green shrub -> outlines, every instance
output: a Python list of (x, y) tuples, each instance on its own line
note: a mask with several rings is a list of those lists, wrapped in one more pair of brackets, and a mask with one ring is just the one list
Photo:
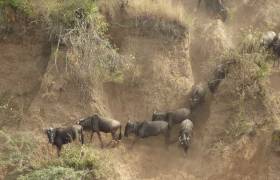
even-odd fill
[(13, 135), (9, 135), (8, 133), (4, 131), (0, 131), (0, 145), (1, 143), (0, 152), (0, 166), (3, 167), (8, 167), (11, 169), (16, 169), (20, 170), (25, 168), (26, 165), (30, 163), (31, 157), (36, 147), (36, 143), (35, 142), (32, 134), (23, 132), (14, 132)]
[[(263, 124), (259, 121), (267, 121), (258, 117), (254, 117), (256, 113), (254, 115), (252, 112), (254, 108), (260, 109), (261, 106), (262, 113), (266, 113), (267, 105), (267, 100), (268, 92), (267, 86), (268, 76), (270, 72), (270, 54), (263, 49), (260, 45), (260, 39), (261, 33), (248, 30), (240, 37), (241, 43), (237, 45), (237, 48), (224, 53), (221, 57), (221, 61), (226, 61), (235, 60), (236, 64), (230, 66), (229, 71), (226, 78), (223, 82), (224, 87), (226, 87), (227, 91), (226, 93), (230, 95), (233, 99), (230, 105), (233, 110), (236, 110), (228, 120), (228, 128), (225, 130), (227, 135), (232, 138), (236, 138), (248, 133), (251, 133), (257, 125), (255, 124)], [(257, 113), (261, 113), (260, 111)]]
[(75, 170), (71, 168), (68, 168), (56, 166), (54, 167), (49, 167), (42, 169), (36, 170), (32, 172), (25, 175), (20, 176), (18, 179), (19, 180), (51, 180), (62, 179), (73, 180), (82, 179), (83, 175), (84, 177), (84, 172), (82, 171), (75, 171)]
[(264, 82), (267, 78), (270, 72), (269, 61), (270, 63), (270, 56), (259, 44), (260, 37), (260, 33), (253, 32), (249, 31), (250, 32), (246, 31), (242, 37), (241, 35), (241, 43), (237, 46), (238, 48), (229, 51), (225, 53), (221, 56), (222, 61), (236, 60), (236, 65), (232, 66), (228, 75), (228, 78), (226, 82), (230, 87), (232, 95), (238, 95), (240, 100), (241, 96), (243, 96), (245, 100), (249, 98), (254, 98), (261, 97), (265, 96), (264, 87)]
[(229, 122), (229, 126), (226, 130), (226, 134), (231, 137), (236, 138), (242, 136), (242, 135), (250, 133), (250, 132), (254, 127), (253, 128), (254, 124), (250, 120), (248, 116), (248, 114), (246, 114), (246, 108), (244, 102), (245, 101), (240, 100), (239, 105), (238, 103), (239, 108), (237, 113), (234, 113)]
[[(49, 16), (45, 17), (49, 23), (50, 28), (57, 33), (62, 30), (63, 31), (64, 30), (68, 31), (74, 29), (78, 24), (78, 27), (80, 23), (88, 25), (94, 26), (95, 31), (100, 35), (104, 35), (108, 28), (108, 26), (103, 16), (98, 12), (98, 8), (95, 2), (91, 0), (84, 0), (80, 1), (72, 0), (64, 0), (56, 3), (54, 6), (50, 6), (49, 10), (48, 11)], [(65, 33), (67, 32), (63, 32), (61, 33)]]
[[(117, 177), (113, 164), (110, 160), (110, 156), (106, 152), (102, 152), (95, 150), (90, 147), (84, 146), (82, 148), (78, 145), (69, 144), (64, 146), (60, 158), (52, 157), (42, 157), (45, 155), (40, 155), (40, 157), (33, 157), (36, 158), (32, 161), (31, 165), (35, 170), (29, 173), (27, 177), (31, 174), (38, 172), (38, 173), (43, 172), (47, 172), (51, 169), (60, 168), (65, 168), (71, 170), (72, 174), (81, 175), (87, 179), (106, 179), (110, 177)], [(53, 174), (50, 171), (50, 175), (46, 174), (45, 177), (51, 178)]]
[(16, 10), (21, 12), (22, 13), (27, 16), (32, 16), (33, 14), (33, 10), (32, 6), (30, 2), (30, 0), (0, 0), (0, 9), (1, 9), (0, 11), (4, 10), (4, 8), (8, 6)]
[(9, 178), (14, 178), (18, 177), (23, 180), (26, 179), (77, 179), (100, 179), (117, 178), (118, 176), (114, 168), (115, 167), (111, 160), (110, 154), (105, 151), (100, 151), (92, 149), (92, 147), (76, 145), (72, 143), (64, 146), (60, 157), (58, 158), (55, 154), (51, 155), (48, 153), (48, 148), (44, 145), (39, 146), (42, 142), (36, 140), (32, 134), (24, 132), (18, 132), (11, 135), (4, 131), (0, 131), (0, 169), (5, 169), (5, 175)]

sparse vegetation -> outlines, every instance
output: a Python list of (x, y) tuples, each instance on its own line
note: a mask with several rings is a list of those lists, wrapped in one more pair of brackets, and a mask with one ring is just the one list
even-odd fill
[[(180, 2), (176, 2), (169, 0), (160, 1), (156, 0), (155, 1), (143, 0), (138, 1), (134, 0), (122, 1), (118, 2), (115, 0), (107, 0), (105, 1), (99, 2), (100, 5), (112, 20), (110, 21), (112, 25), (124, 27), (132, 27), (140, 29), (144, 32), (148, 32), (147, 34), (154, 35), (159, 33), (168, 36), (172, 35), (173, 38), (180, 38), (184, 37), (186, 32), (188, 32), (189, 28), (192, 23), (192, 18), (188, 15)], [(123, 16), (117, 15), (116, 11), (121, 11), (123, 14)]]
[[(263, 124), (256, 121), (251, 112), (251, 107), (256, 104), (262, 109), (258, 110), (266, 112), (269, 108), (266, 103), (267, 96), (269, 96), (267, 93), (267, 79), (270, 72), (270, 62), (271, 56), (259, 45), (260, 33), (256, 32), (249, 31), (245, 31), (243, 36), (241, 37), (242, 41), (241, 42), (237, 49), (229, 51), (222, 55), (221, 59), (226, 61), (231, 60), (236, 60), (236, 65), (230, 67), (230, 71), (224, 84), (227, 88), (231, 96), (235, 99), (231, 106), (235, 107), (236, 111), (233, 113), (232, 118), (229, 122), (229, 126), (225, 133), (233, 137), (239, 137), (242, 135), (250, 133), (255, 128), (257, 124)], [(265, 121), (266, 119), (261, 120)]]
[(20, 105), (15, 99), (11, 93), (6, 92), (1, 94), (0, 95), (0, 114), (3, 119), (1, 120), (0, 125), (0, 129), (8, 125), (13, 125), (14, 127), (18, 127), (20, 124), (23, 118), (23, 106)]
[(250, 31), (245, 33), (244, 32), (243, 39), (244, 39), (241, 43), (238, 49), (233, 53), (229, 54), (228, 58), (234, 59), (238, 61), (238, 67), (234, 68), (231, 72), (232, 72), (229, 76), (230, 79), (234, 80), (233, 86), (235, 86), (235, 93), (239, 96), (244, 98), (248, 98), (250, 97), (256, 99), (258, 95), (258, 97), (265, 97), (266, 93), (264, 88), (266, 79), (270, 72), (270, 68), (269, 64), (270, 60), (270, 56), (260, 45), (259, 41), (261, 33), (255, 33)]
[(75, 171), (71, 168), (59, 167), (60, 166), (54, 167), (51, 166), (43, 169), (36, 170), (33, 172), (26, 174), (28, 175), (21, 176), (17, 179), (22, 180), (35, 180), (40, 179), (44, 180), (53, 179), (66, 179), (71, 180), (82, 179), (82, 178), (84, 175), (85, 174), (81, 171)]
[(1, 145), (0, 150), (0, 169), (3, 171), (7, 174), (12, 173), (10, 174), (14, 174), (21, 173), (27, 169), (31, 161), (32, 154), (36, 148), (36, 144), (33, 140), (32, 135), (31, 133), (25, 133), (19, 132), (15, 133), (14, 132), (12, 136), (11, 133), (6, 131), (0, 131), (0, 141)]
[(99, 2), (98, 1), (99, 5), (103, 8), (106, 8), (109, 14), (114, 18), (113, 13), (114, 15), (114, 11), (118, 11), (119, 9), (123, 7), (126, 12), (131, 16), (137, 18), (142, 16), (149, 17), (155, 17), (160, 20), (160, 19), (164, 19), (172, 21), (176, 21), (178, 23), (186, 26), (186, 27), (191, 24), (191, 16), (187, 15), (186, 11), (183, 6), (180, 2), (176, 2), (169, 0), (160, 1), (158, 0), (153, 1), (143, 0), (125, 0), (121, 1), (111, 0), (107, 0)]
[(85, 146), (81, 149), (81, 147), (77, 145), (66, 145), (61, 157), (57, 158), (55, 154), (50, 154), (48, 151), (49, 148), (45, 147), (45, 144), (40, 145), (40, 143), (47, 143), (38, 141), (38, 139), (34, 139), (32, 133), (20, 132), (13, 135), (5, 131), (0, 131), (0, 140), (1, 144), (0, 153), (0, 169), (6, 172), (7, 177), (18, 177), (23, 180), (26, 179), (106, 179), (110, 177), (117, 177), (114, 167), (110, 159), (110, 154), (92, 149), (91, 147)]
[[(36, 180), (41, 179), (178, 179), (262, 179), (279, 177), (279, 168), (275, 166), (274, 157), (266, 146), (272, 141), (279, 148), (280, 131), (275, 131), (271, 139), (267, 140), (271, 129), (268, 124), (279, 117), (279, 111), (271, 112), (280, 105), (279, 92), (271, 95), (267, 82), (271, 73), (279, 73), (279, 69), (271, 69), (273, 55), (258, 45), (261, 33), (256, 30), (256, 26), (271, 27), (275, 30), (280, 28), (277, 8), (280, 4), (277, 0), (254, 1), (228, 2), (230, 18), (225, 22), (218, 20), (209, 12), (205, 18), (204, 9), (194, 13), (197, 1), (155, 0), (0, 0), (0, 41), (1, 63), (0, 72), (2, 76), (0, 80), (0, 179)], [(217, 91), (210, 92), (207, 87), (207, 96), (197, 111), (192, 109), (191, 118), (195, 123), (193, 142), (185, 160), (175, 144), (167, 151), (160, 146), (156, 139), (144, 140), (130, 151), (130, 143), (134, 143), (130, 138), (123, 140), (117, 147), (101, 149), (95, 147), (98, 142), (82, 145), (73, 143), (64, 145), (60, 157), (57, 157), (56, 149), (47, 143), (47, 139), (38, 129), (42, 127), (56, 127), (75, 124), (78, 119), (94, 113), (114, 118), (118, 118), (123, 126), (127, 120), (137, 121), (150, 118), (152, 111), (170, 111), (180, 106), (188, 108), (191, 86), (201, 82), (206, 85), (210, 78), (206, 75), (208, 71), (219, 70), (216, 66), (232, 60), (236, 61), (225, 68), (228, 72), (221, 72), (221, 77), (216, 76), (220, 83)], [(267, 8), (267, 24), (263, 25), (256, 24), (243, 32), (238, 40), (240, 27), (252, 20), (251, 14), (262, 20), (262, 16), (255, 7), (266, 8), (266, 3), (274, 1)], [(178, 128), (171, 131), (172, 139), (178, 139)], [(17, 48), (22, 48), (23, 52), (17, 53)], [(112, 45), (111, 39), (119, 49)], [(258, 171), (264, 176), (259, 177)], [(243, 14), (244, 9), (249, 11)], [(211, 158), (208, 153), (213, 153)]]
[[(32, 16), (33, 12), (33, 9), (29, 1), (27, 0), (0, 0), (0, 8), (1, 12), (5, 11), (5, 8), (8, 7), (13, 8), (15, 10), (20, 12), (21, 13), (22, 13), (27, 16)], [(5, 14), (0, 13), (3, 15)]]
[[(90, 147), (86, 146), (82, 147), (78, 146), (68, 145), (63, 149), (62, 156), (58, 159), (55, 157), (48, 157), (42, 158), (42, 155), (38, 157), (34, 156), (31, 164), (34, 170), (33, 170), (25, 175), (21, 176), (22, 179), (27, 179), (31, 177), (42, 178), (46, 177), (50, 178), (54, 176), (54, 177), (59, 178), (60, 175), (62, 179), (66, 178), (75, 179), (75, 178), (82, 179), (80, 178), (91, 179), (106, 179), (110, 177), (116, 177), (119, 175), (115, 171), (114, 167), (109, 157), (111, 156), (108, 153), (95, 150)], [(63, 172), (64, 169), (67, 172)]]

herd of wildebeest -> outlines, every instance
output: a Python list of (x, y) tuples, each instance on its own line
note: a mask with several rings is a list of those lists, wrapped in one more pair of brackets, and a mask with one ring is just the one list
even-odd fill
[[(131, 134), (135, 134), (135, 139), (132, 144), (133, 146), (138, 139), (153, 136), (163, 135), (165, 138), (165, 144), (167, 147), (171, 144), (170, 137), (171, 128), (180, 123), (180, 128), (177, 141), (179, 145), (183, 148), (185, 155), (190, 145), (193, 133), (193, 128), (194, 124), (190, 118), (193, 111), (203, 103), (208, 92), (215, 93), (221, 81), (225, 78), (230, 66), (235, 64), (236, 60), (229, 60), (217, 66), (216, 67), (210, 79), (207, 84), (200, 83), (193, 86), (190, 96), (189, 103), (189, 108), (181, 108), (173, 111), (161, 112), (154, 112), (152, 115), (151, 120), (139, 122), (135, 122), (127, 121), (124, 132), (124, 136), (127, 137)], [(119, 142), (122, 138), (122, 124), (117, 120), (95, 114), (94, 115), (81, 119), (72, 126), (64, 128), (50, 128), (44, 129), (49, 141), (52, 145), (56, 146), (58, 155), (59, 156), (63, 145), (71, 142), (77, 139), (84, 145), (84, 136), (83, 131), (87, 131), (91, 132), (91, 142), (94, 133), (97, 133), (102, 149), (104, 146), (103, 141), (101, 137), (101, 133), (111, 133), (112, 137), (112, 141), (107, 145), (109, 145), (113, 142)], [(264, 33), (261, 39), (260, 45), (264, 47), (265, 49), (270, 50), (276, 55), (277, 66), (279, 66), (280, 56), (280, 32), (277, 36), (274, 31), (269, 31)], [(117, 135), (117, 131), (119, 131), (119, 135)]]
[[(193, 131), (193, 123), (190, 119), (193, 110), (205, 101), (205, 97), (209, 89), (211, 93), (215, 92), (220, 83), (225, 77), (229, 66), (235, 62), (233, 60), (219, 65), (216, 68), (211, 79), (207, 85), (201, 83), (193, 86), (190, 97), (189, 108), (181, 108), (173, 111), (163, 112), (154, 112), (152, 115), (151, 120), (134, 122), (128, 121), (125, 126), (124, 135), (126, 138), (131, 134), (135, 134), (135, 138), (132, 144), (133, 146), (138, 138), (146, 138), (152, 136), (164, 135), (165, 139), (165, 144), (167, 147), (171, 144), (170, 137), (171, 128), (180, 123), (180, 129), (177, 141), (181, 147), (183, 147), (185, 154), (186, 154), (191, 142)], [(59, 157), (62, 146), (71, 142), (77, 139), (84, 145), (84, 138), (83, 131), (87, 131), (91, 132), (90, 141), (95, 133), (97, 133), (102, 149), (104, 145), (101, 135), (101, 133), (111, 133), (112, 137), (112, 141), (107, 146), (114, 142), (119, 142), (122, 138), (122, 124), (117, 120), (102, 116), (98, 114), (94, 114), (94, 115), (81, 119), (72, 126), (64, 128), (50, 128), (44, 129), (50, 143), (57, 147), (57, 152)], [(116, 134), (119, 130), (119, 135)]]
[[(181, 108), (173, 111), (163, 112), (154, 112), (152, 115), (151, 120), (139, 122), (134, 122), (128, 121), (125, 126), (124, 135), (126, 137), (133, 133), (136, 137), (133, 143), (134, 144), (138, 138), (146, 138), (151, 136), (164, 135), (165, 139), (165, 144), (167, 147), (171, 144), (170, 135), (171, 130), (174, 125), (180, 124), (180, 129), (177, 141), (184, 150), (185, 154), (186, 154), (191, 142), (193, 131), (193, 123), (190, 118), (193, 111), (196, 108), (205, 101), (205, 97), (208, 92), (215, 93), (221, 81), (225, 78), (230, 66), (235, 64), (236, 60), (231, 60), (216, 66), (211, 79), (205, 84), (201, 83), (194, 86), (190, 95), (189, 108)], [(111, 133), (112, 137), (112, 141), (109, 143), (120, 141), (122, 137), (122, 125), (119, 121), (98, 115), (99, 114), (94, 114), (94, 115), (81, 119), (73, 126), (65, 128), (50, 128), (44, 129), (50, 143), (56, 146), (58, 155), (59, 156), (63, 145), (72, 142), (78, 138), (83, 145), (84, 139), (83, 131), (87, 131), (91, 132), (91, 141), (94, 133), (97, 133), (102, 149), (104, 146), (100, 132), (107, 133)], [(277, 64), (279, 67), (280, 57), (280, 33), (277, 35), (274, 31), (269, 31), (264, 33), (261, 39), (260, 45), (266, 49), (272, 51), (275, 55)], [(223, 0), (204, 0), (206, 6), (221, 15), (223, 21), (225, 21), (227, 14), (226, 8), (224, 7)], [(199, 7), (201, 0), (197, 2)], [(117, 131), (119, 131), (119, 135), (117, 136)]]

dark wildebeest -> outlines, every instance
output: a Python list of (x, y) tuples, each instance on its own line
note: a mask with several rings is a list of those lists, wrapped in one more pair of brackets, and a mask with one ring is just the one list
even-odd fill
[(134, 141), (133, 142), (132, 146), (134, 145), (138, 138), (146, 138), (152, 136), (156, 136), (162, 134), (165, 136), (165, 145), (168, 146), (169, 142), (170, 132), (168, 123), (164, 121), (153, 121), (135, 122), (131, 122), (129, 121), (126, 125), (124, 135), (125, 137), (129, 137), (127, 136), (132, 133), (135, 134), (136, 137)]
[(208, 81), (208, 87), (211, 92), (214, 93), (217, 89), (222, 80), (225, 78), (227, 71), (227, 66), (225, 64), (222, 64), (218, 65), (216, 69), (214, 71), (213, 77), (212, 79)]
[(275, 32), (273, 31), (268, 31), (264, 33), (261, 38), (261, 43), (260, 41), (261, 46), (263, 46), (268, 49), (270, 47), (271, 43), (276, 36), (277, 36)]
[(234, 60), (230, 60), (228, 61), (218, 65), (214, 71), (212, 79), (211, 78), (208, 82), (208, 87), (211, 92), (214, 93), (217, 89), (222, 80), (226, 77), (226, 73), (227, 74), (229, 70), (229, 66), (232, 64), (234, 64), (237, 62)]
[(44, 129), (44, 131), (48, 137), (49, 143), (56, 146), (57, 148), (57, 152), (58, 156), (60, 156), (60, 152), (62, 148), (63, 145), (66, 144), (70, 143), (75, 140), (78, 139), (82, 144), (84, 143), (83, 130), (82, 126), (78, 125), (73, 125), (72, 127), (62, 128), (50, 128)]
[(174, 124), (178, 124), (180, 123), (184, 120), (190, 117), (191, 113), (191, 110), (187, 108), (181, 108), (174, 111), (164, 112), (154, 112), (152, 117), (152, 121), (164, 121), (168, 122), (168, 123), (171, 128)]
[(181, 122), (181, 124), (178, 138), (179, 144), (179, 145), (183, 147), (184, 151), (185, 155), (186, 154), (191, 143), (191, 140), (193, 132), (193, 124), (191, 120), (187, 119)]
[[(203, 0), (208, 11), (213, 12), (211, 13), (218, 14), (221, 18), (224, 23), (225, 22), (228, 16), (228, 12), (224, 5), (224, 1), (222, 0)], [(198, 0), (197, 9), (199, 9), (200, 5), (202, 0)]]
[[(104, 145), (102, 140), (100, 132), (109, 133), (111, 133), (112, 137), (112, 140), (108, 145), (112, 143), (112, 141), (117, 141), (121, 140), (122, 136), (121, 127), (122, 129), (121, 123), (118, 121), (113, 119), (102, 117), (96, 114), (93, 114), (95, 115), (79, 120), (77, 124), (81, 125), (85, 131), (91, 131), (91, 142), (92, 140), (93, 134), (96, 132), (98, 135), (99, 140), (101, 144), (102, 149)], [(119, 128), (119, 137), (116, 137), (116, 133)]]
[(190, 101), (190, 105), (192, 110), (194, 110), (198, 105), (202, 104), (205, 101), (206, 91), (207, 93), (205, 85), (201, 83), (198, 84), (192, 87), (192, 89)]
[(265, 47), (267, 49), (271, 49), (276, 56), (276, 60), (275, 62), (274, 60), (273, 66), (275, 66), (276, 65), (276, 61), (277, 61), (277, 67), (279, 67), (280, 61), (280, 32), (277, 36), (276, 33), (272, 31), (269, 31), (264, 34), (263, 35), (261, 41), (261, 45)]

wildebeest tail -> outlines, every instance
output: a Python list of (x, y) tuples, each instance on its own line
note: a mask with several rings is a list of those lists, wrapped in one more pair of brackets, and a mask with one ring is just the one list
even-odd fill
[(120, 128), (119, 132), (120, 130), (119, 134), (119, 138), (117, 139), (121, 140), (122, 138), (122, 126), (120, 124)]

